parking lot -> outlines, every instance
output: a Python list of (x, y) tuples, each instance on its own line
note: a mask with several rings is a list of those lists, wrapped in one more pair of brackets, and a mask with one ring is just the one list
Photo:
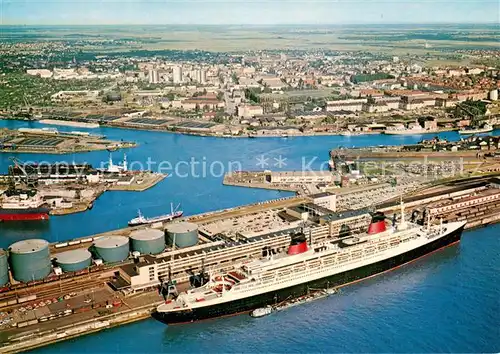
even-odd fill
[(31, 301), (16, 307), (13, 309), (0, 312), (0, 329), (5, 329), (11, 327), (22, 327), (26, 325), (50, 321), (55, 319), (72, 315), (78, 313), (88, 311), (93, 308), (106, 308), (106, 305), (112, 309), (114, 300), (111, 290), (108, 287), (90, 288), (80, 292), (72, 292), (61, 296)]
[(222, 233), (235, 241), (238, 237), (237, 234), (247, 238), (291, 228), (297, 226), (302, 222), (291, 222), (285, 221), (278, 216), (278, 212), (285, 209), (276, 209), (274, 210), (268, 210), (261, 212), (224, 219), (218, 220), (214, 222), (206, 224), (200, 227), (200, 230), (210, 235), (214, 235)]

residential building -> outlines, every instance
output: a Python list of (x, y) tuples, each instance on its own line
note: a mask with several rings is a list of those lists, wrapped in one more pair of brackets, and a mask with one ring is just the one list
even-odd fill
[(242, 104), (237, 107), (237, 113), (239, 117), (244, 118), (249, 118), (262, 115), (264, 114), (264, 111), (262, 106), (258, 105)]
[(322, 192), (324, 193), (320, 193), (314, 194), (309, 196), (314, 204), (328, 209), (335, 212), (336, 210), (336, 195), (328, 192)]
[(334, 101), (328, 101), (327, 103), (326, 110), (330, 112), (339, 111), (348, 111), (352, 112), (361, 111), (363, 110), (363, 104), (367, 104), (367, 99), (365, 98), (363, 99), (354, 99)]
[(179, 84), (183, 82), (182, 69), (182, 67), (178, 66), (174, 66), (173, 69), (173, 83), (175, 84)]
[(30, 75), (34, 76), (38, 76), (42, 78), (49, 78), (53, 76), (53, 74), (51, 70), (45, 69), (29, 69), (28, 71), (27, 69), (27, 74)]
[(157, 84), (159, 82), (159, 78), (158, 71), (155, 69), (151, 69), (150, 71), (149, 69), (148, 75), (149, 83), (152, 84)]

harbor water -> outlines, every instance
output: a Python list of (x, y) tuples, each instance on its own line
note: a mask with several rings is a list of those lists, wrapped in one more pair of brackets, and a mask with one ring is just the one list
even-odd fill
[[(190, 136), (161, 132), (152, 132), (111, 128), (83, 129), (78, 130), (103, 135), (112, 140), (136, 141), (139, 147), (112, 152), (114, 165), (122, 161), (125, 152), (130, 168), (167, 172), (170, 176), (151, 189), (143, 192), (105, 192), (94, 204), (92, 210), (76, 214), (51, 218), (49, 222), (0, 224), (0, 247), (6, 247), (12, 243), (25, 238), (45, 238), (51, 243), (125, 227), (128, 221), (137, 216), (138, 208), (145, 217), (161, 215), (170, 212), (170, 203), (180, 204), (185, 216), (294, 195), (286, 192), (231, 187), (222, 185), (223, 173), (240, 168), (244, 170), (288, 170), (327, 169), (330, 150), (337, 147), (368, 146), (386, 144), (398, 145), (415, 143), (424, 138), (431, 138), (436, 135), (403, 136), (369, 135), (348, 137), (332, 136), (277, 138), (221, 138)], [(11, 162), (8, 156), (15, 156), (23, 161), (81, 163), (89, 163), (96, 167), (104, 167), (109, 158), (109, 151), (95, 151), (94, 152), (59, 155), (18, 153), (14, 154), (0, 153), (0, 173), (6, 173)], [(0, 128), (18, 129), (22, 127), (41, 128), (50, 126), (36, 122), (0, 120)], [(455, 132), (445, 132), (439, 136), (452, 140), (459, 140), (459, 134)], [(74, 131), (73, 127), (56, 126), (58, 130), (64, 132)]]
[[(338, 294), (258, 319), (245, 315), (182, 326), (168, 327), (154, 320), (146, 320), (35, 350), (39, 353), (95, 352), (99, 353), (212, 352), (498, 352), (500, 348), (500, 306), (499, 263), (498, 258), (500, 225), (465, 233), (460, 244), (388, 273), (342, 289)], [(289, 196), (291, 193), (222, 186), (222, 173), (237, 165), (245, 170), (289, 170), (326, 168), (330, 149), (340, 147), (416, 143), (425, 136), (395, 136), (373, 135), (348, 137), (336, 136), (247, 139), (224, 139), (108, 128), (80, 129), (116, 140), (136, 141), (140, 146), (126, 151), (129, 163), (146, 166), (148, 159), (166, 167), (171, 176), (146, 192), (106, 192), (96, 201), (92, 210), (83, 213), (51, 218), (49, 222), (16, 224), (8, 223), (0, 224), (0, 247), (6, 247), (16, 241), (28, 238), (43, 238), (55, 242), (125, 227), (128, 220), (136, 216), (138, 208), (146, 216), (160, 215), (170, 210), (170, 202), (180, 203), (183, 210), (188, 215)], [(53, 155), (15, 154), (19, 159), (26, 161), (48, 161), (86, 162), (98, 167), (108, 159), (108, 151), (81, 154)], [(43, 127), (40, 123), (13, 121), (0, 121), (0, 128)], [(0, 154), (0, 173), (6, 173), (9, 163), (8, 154)], [(448, 132), (439, 135), (451, 140), (460, 139), (456, 132)], [(122, 151), (112, 153), (116, 164), (122, 159)], [(57, 127), (61, 131), (76, 130), (69, 127)]]
[(500, 348), (499, 326), (500, 314), (498, 273), (500, 269), (498, 259), (500, 225), (465, 233), (460, 244), (429, 256), (396, 270), (344, 288), (337, 294), (257, 319), (243, 315), (187, 325), (173, 326), (168, 327), (154, 320), (146, 320), (33, 351), (37, 353), (82, 353), (91, 351), (98, 353), (278, 353), (322, 353), (369, 352), (373, 353), (406, 352), (438, 353), (443, 352), (498, 352)]

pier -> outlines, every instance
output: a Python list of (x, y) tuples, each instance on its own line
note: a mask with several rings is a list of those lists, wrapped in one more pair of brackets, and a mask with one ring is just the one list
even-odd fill
[(29, 128), (21, 128), (17, 130), (0, 129), (0, 152), (8, 153), (19, 152), (49, 154), (59, 154), (85, 152), (104, 150), (114, 150), (126, 148), (137, 147), (136, 143), (132, 142), (116, 141), (108, 140), (102, 137), (78, 132), (67, 133), (59, 132), (54, 128), (45, 128), (41, 129)]
[[(64, 215), (76, 213), (91, 209), (96, 199), (107, 191), (135, 191), (140, 192), (151, 188), (163, 180), (168, 175), (146, 171), (129, 171), (125, 154), (123, 163), (118, 165), (113, 164), (111, 154), (106, 168), (95, 168), (88, 164), (79, 164), (62, 162), (51, 164), (26, 163), (14, 158), (10, 159), (15, 163), (9, 167), (8, 175), (0, 175), (0, 187), (6, 191), (5, 195), (0, 195), (0, 202), (15, 205), (22, 202), (29, 202), (37, 206), (48, 206), (51, 215)], [(35, 195), (29, 197), (35, 191)]]

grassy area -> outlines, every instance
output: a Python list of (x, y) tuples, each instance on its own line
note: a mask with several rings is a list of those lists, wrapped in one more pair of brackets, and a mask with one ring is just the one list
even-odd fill
[(0, 77), (0, 109), (15, 109), (26, 108), (27, 106), (41, 106), (48, 107), (53, 105), (50, 98), (54, 93), (65, 90), (101, 90), (113, 84), (111, 80), (98, 79), (88, 80), (63, 80), (45, 79), (35, 76), (19, 73), (8, 73)]
[[(330, 26), (326, 25), (284, 26), (183, 26), (168, 25), (164, 26), (95, 26), (61, 27), (57, 26), (28, 28), (18, 27), (9, 28), (0, 35), (0, 40), (19, 41), (28, 40), (61, 41), (70, 45), (78, 44), (82, 52), (98, 50), (103, 53), (122, 51), (175, 49), (184, 50), (237, 51), (274, 49), (279, 50), (308, 49), (362, 51), (377, 52), (423, 54), (427, 52), (437, 52), (468, 48), (472, 49), (493, 48), (497, 46), (498, 31), (495, 27), (481, 26), (449, 26), (445, 28), (439, 25), (403, 26)], [(79, 42), (82, 38), (86, 40), (86, 44)]]

